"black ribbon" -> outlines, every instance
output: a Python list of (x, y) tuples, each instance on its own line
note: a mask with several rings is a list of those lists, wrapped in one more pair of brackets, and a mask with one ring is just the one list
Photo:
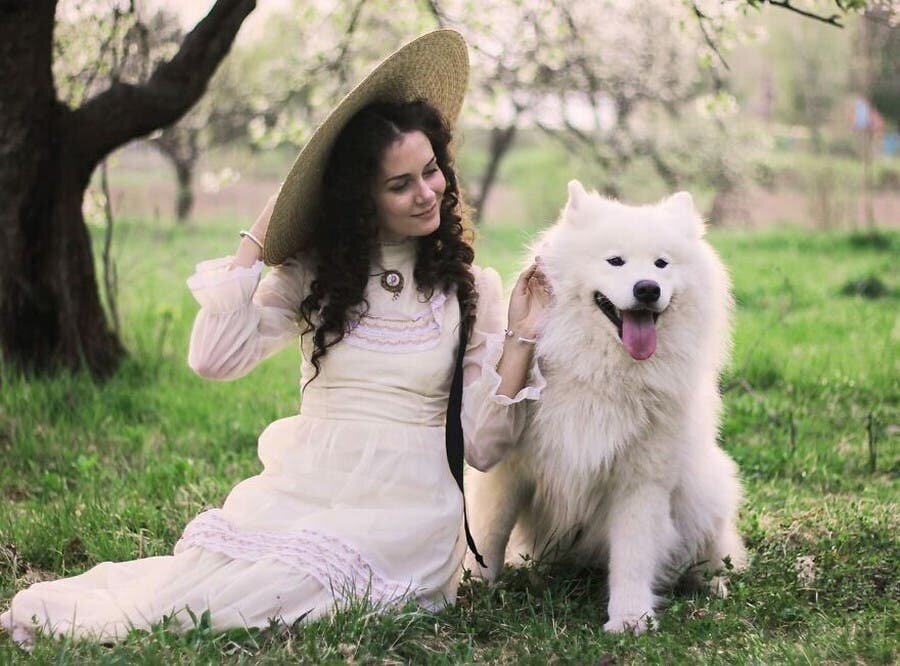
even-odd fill
[(461, 417), (463, 373), (463, 360), (466, 349), (468, 332), (461, 308), (459, 329), (460, 337), (450, 394), (446, 419), (446, 450), (448, 462), (451, 472), (463, 496), (464, 527), (467, 544), (479, 565), (486, 568), (486, 564), (477, 549), (470, 531), (466, 510), (463, 483), (464, 444)]

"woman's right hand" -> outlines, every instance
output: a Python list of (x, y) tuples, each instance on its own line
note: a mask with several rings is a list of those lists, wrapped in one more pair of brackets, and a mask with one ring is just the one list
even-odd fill
[(543, 326), (543, 321), (553, 301), (552, 292), (549, 281), (544, 273), (540, 257), (521, 274), (510, 296), (508, 315), (508, 321), (509, 329), (515, 331), (519, 336), (532, 339), (539, 335)]

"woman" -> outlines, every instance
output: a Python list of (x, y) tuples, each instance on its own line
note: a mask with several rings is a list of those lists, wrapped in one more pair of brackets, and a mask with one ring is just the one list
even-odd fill
[[(190, 628), (193, 615), (209, 610), (213, 628), (266, 627), (273, 618), (288, 622), (322, 616), (347, 599), (365, 597), (383, 607), (410, 598), (433, 610), (453, 602), (466, 541), (461, 532), (464, 499), (448, 465), (444, 429), (461, 325), (469, 334), (462, 358), (463, 390), (462, 419), (468, 462), (484, 470), (514, 444), (524, 417), (523, 400), (537, 398), (541, 386), (527, 386), (532, 344), (549, 297), (536, 266), (521, 276), (511, 300), (507, 336), (496, 313), (501, 297), (497, 273), (472, 267), (473, 249), (464, 241), (458, 189), (449, 149), (451, 133), (440, 111), (455, 118), (466, 82), (447, 93), (417, 84), (397, 93), (396, 81), (418, 67), (426, 76), (462, 52), (464, 70), (465, 47), (457, 33), (440, 31), (416, 40), (386, 61), (344, 100), (305, 147), (280, 192), (243, 236), (234, 256), (201, 264), (188, 283), (201, 306), (192, 334), (188, 363), (202, 376), (219, 379), (237, 378), (281, 348), (300, 337), (304, 383), (301, 414), (272, 423), (258, 440), (263, 472), (235, 486), (221, 508), (205, 512), (189, 523), (172, 556), (98, 565), (81, 576), (36, 585), (19, 593), (0, 621), (20, 643), (30, 640), (35, 625), (59, 633), (115, 641), (132, 628), (145, 628), (169, 615), (176, 628)], [(277, 265), (259, 282), (264, 251)]]

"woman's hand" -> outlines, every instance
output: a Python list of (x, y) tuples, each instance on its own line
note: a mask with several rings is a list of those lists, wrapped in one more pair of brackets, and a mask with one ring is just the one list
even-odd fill
[(532, 339), (539, 335), (546, 314), (553, 302), (552, 291), (548, 280), (543, 270), (539, 256), (534, 263), (521, 273), (510, 296), (508, 316), (509, 327), (517, 336)]
[(496, 369), (502, 378), (496, 394), (513, 398), (525, 386), (535, 347), (533, 343), (525, 342), (535, 340), (540, 334), (545, 317), (553, 301), (552, 291), (539, 258), (519, 276), (510, 298), (508, 317), (508, 327), (513, 332), (515, 337), (507, 337), (504, 342), (503, 353)]

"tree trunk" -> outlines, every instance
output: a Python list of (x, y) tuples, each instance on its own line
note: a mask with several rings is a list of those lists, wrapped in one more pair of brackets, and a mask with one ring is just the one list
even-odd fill
[(192, 183), (193, 177), (194, 162), (177, 161), (175, 165), (178, 186), (176, 206), (176, 216), (179, 223), (184, 223), (190, 215), (193, 205), (194, 200)]
[(165, 129), (157, 136), (149, 141), (170, 163), (175, 171), (177, 189), (175, 214), (178, 222), (183, 223), (188, 219), (194, 203), (193, 182), (194, 171), (200, 154), (200, 130), (183, 121)]
[(3, 362), (28, 372), (86, 369), (98, 378), (112, 373), (125, 352), (117, 336), (110, 330), (99, 298), (90, 238), (82, 213), (83, 197), (95, 166), (111, 151), (132, 139), (177, 120), (199, 98), (215, 68), (228, 51), (241, 22), (255, 6), (255, 0), (218, 0), (205, 19), (186, 37), (178, 53), (168, 62), (161, 64), (143, 87), (118, 83), (74, 111), (57, 101), (52, 73), (53, 31), (57, 0), (0, 0), (0, 139), (0, 350)]
[(489, 159), (482, 176), (477, 198), (473, 205), (474, 211), (474, 224), (481, 225), (483, 212), (489, 192), (495, 183), (500, 164), (513, 143), (517, 129), (516, 123), (512, 124), (504, 128), (492, 127), (489, 148)]
[(50, 62), (55, 1), (0, 6), (0, 76), (4, 83), (0, 90), (0, 148), (4, 157), (0, 165), (0, 201), (4, 202), (0, 217), (3, 239), (0, 261), (0, 342), (4, 361), (29, 372), (86, 367), (100, 377), (113, 369), (124, 350), (107, 324), (99, 299), (89, 236), (82, 216), (81, 203), (90, 173), (76, 166), (78, 160), (71, 137), (77, 128), (72, 126), (72, 112), (56, 101)]

